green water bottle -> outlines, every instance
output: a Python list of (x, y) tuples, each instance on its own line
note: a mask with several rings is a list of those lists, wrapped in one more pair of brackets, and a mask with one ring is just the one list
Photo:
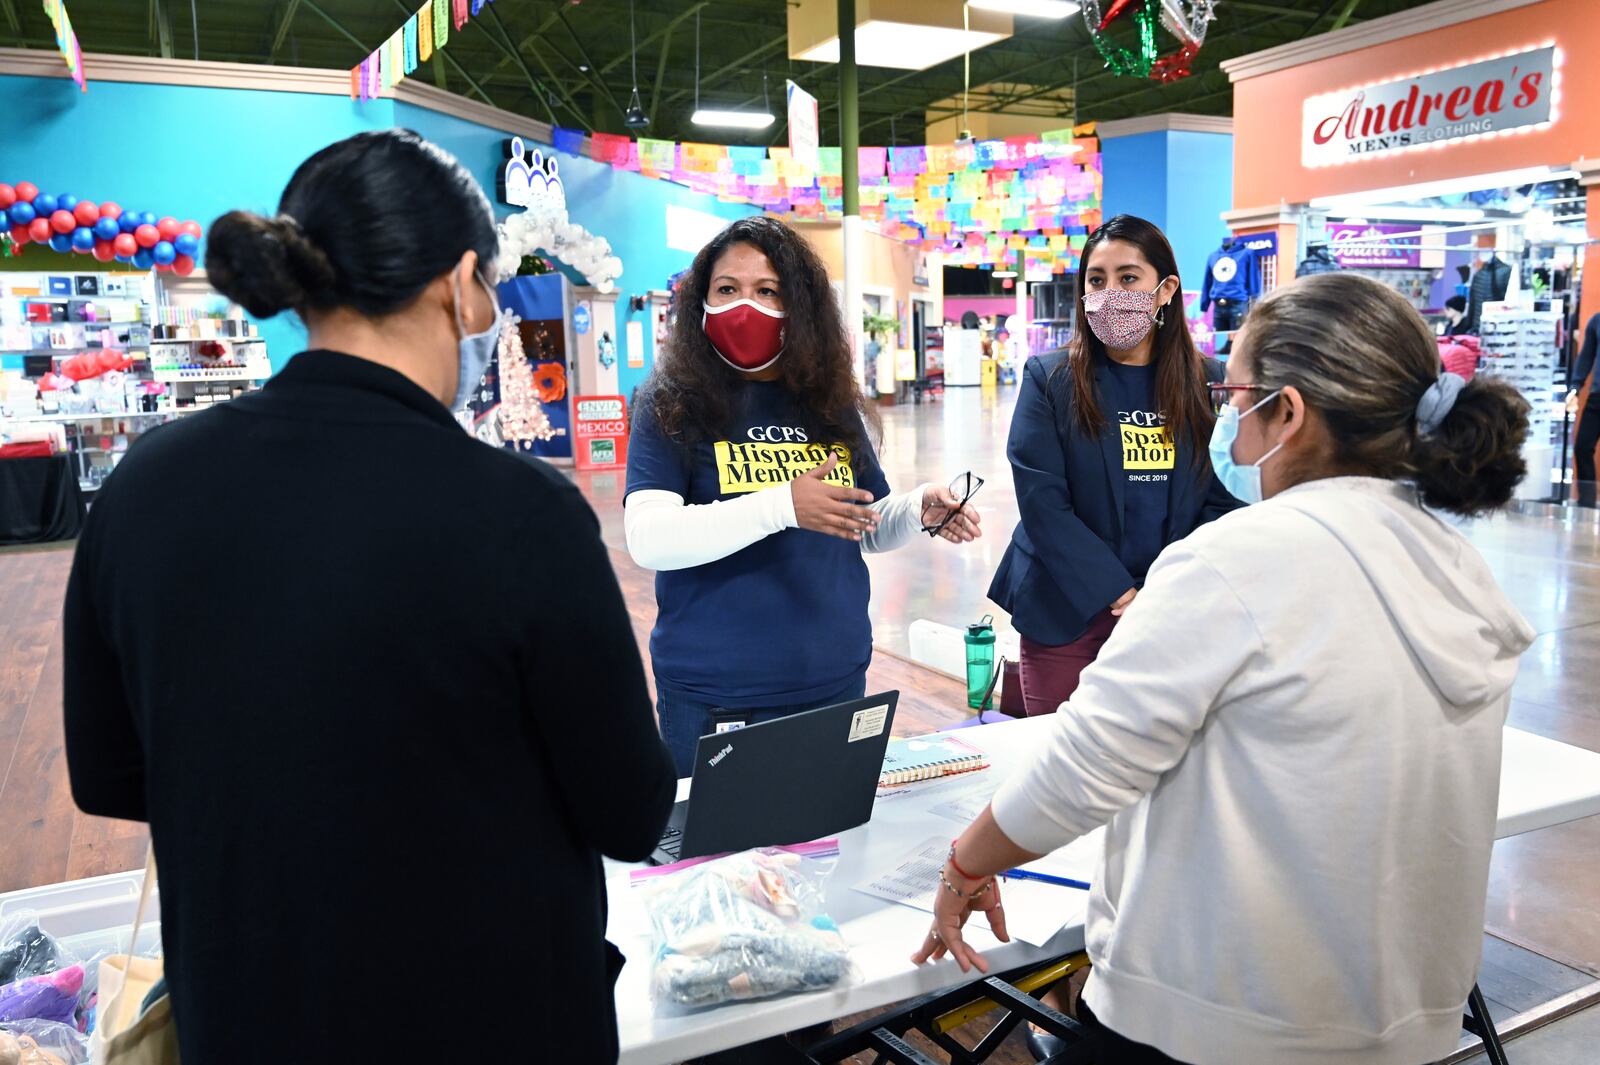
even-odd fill
[(966, 655), (966, 674), (969, 708), (981, 709), (984, 700), (989, 691), (994, 667), (994, 648), (996, 639), (992, 624), (992, 615), (985, 615), (979, 622), (969, 625), (964, 636)]

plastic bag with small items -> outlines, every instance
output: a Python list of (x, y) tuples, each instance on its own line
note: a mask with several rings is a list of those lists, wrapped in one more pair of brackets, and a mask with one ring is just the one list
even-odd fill
[(843, 981), (851, 971), (850, 951), (837, 925), (824, 912), (824, 886), (838, 856), (837, 841), (830, 840), (784, 848), (767, 848), (636, 872), (631, 878), (652, 924), (653, 961), (651, 987), (659, 1007), (668, 1010), (692, 1010), (726, 1003), (823, 989)]

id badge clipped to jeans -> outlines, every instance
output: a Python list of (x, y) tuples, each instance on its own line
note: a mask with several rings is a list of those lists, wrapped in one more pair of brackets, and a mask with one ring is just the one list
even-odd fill
[(752, 712), (748, 710), (732, 710), (720, 707), (711, 707), (710, 712), (711, 734), (718, 735), (744, 728), (751, 723)]

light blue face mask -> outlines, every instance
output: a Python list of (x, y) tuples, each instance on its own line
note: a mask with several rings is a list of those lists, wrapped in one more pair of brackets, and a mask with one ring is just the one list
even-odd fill
[(467, 335), (461, 312), (462, 302), (459, 277), (457, 273), (455, 312), (457, 328), (461, 336), (458, 347), (458, 385), (451, 411), (464, 410), (477, 390), (484, 374), (497, 352), (502, 319), (502, 315), (495, 292), (480, 276), (476, 279), (484, 285), (494, 307), (494, 316), (490, 326), (481, 333)]
[(1232, 448), (1237, 438), (1240, 421), (1254, 412), (1280, 394), (1279, 389), (1242, 413), (1230, 403), (1225, 406), (1217, 418), (1209, 446), (1209, 453), (1214, 472), (1223, 487), (1239, 500), (1247, 504), (1260, 503), (1263, 498), (1261, 465), (1284, 446), (1282, 442), (1271, 449), (1252, 465), (1240, 465), (1233, 459)]

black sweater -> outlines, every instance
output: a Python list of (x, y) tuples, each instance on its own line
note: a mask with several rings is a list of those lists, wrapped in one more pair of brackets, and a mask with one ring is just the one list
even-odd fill
[(632, 628), (592, 512), (572, 485), (547, 466), (488, 447), (465, 434), (438, 402), (397, 372), (345, 355), (316, 350), (299, 355), (261, 391), (147, 434), (106, 483), (79, 544), (65, 609), (65, 728), (73, 796), (86, 813), (150, 821), (159, 869), (166, 964), (184, 1061), (190, 1065), (428, 1061), (469, 1042), (506, 1061), (603, 1062), (618, 1056), (612, 987), (622, 957), (604, 941), (606, 906), (600, 854), (634, 861), (649, 855), (672, 807), (676, 773), (656, 728)]

